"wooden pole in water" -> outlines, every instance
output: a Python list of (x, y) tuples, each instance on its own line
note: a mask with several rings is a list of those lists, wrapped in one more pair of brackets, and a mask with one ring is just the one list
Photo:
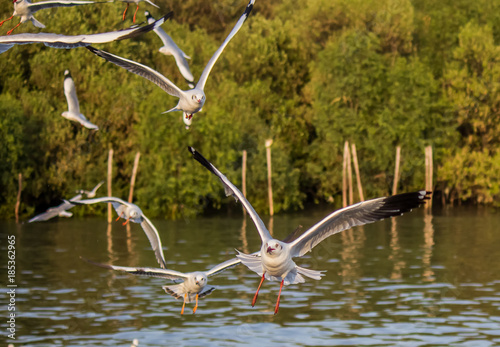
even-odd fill
[(18, 190), (17, 199), (15, 207), (15, 215), (16, 223), (19, 223), (19, 212), (21, 196), (22, 186), (22, 175), (20, 172), (18, 175)]
[(130, 188), (128, 200), (129, 203), (132, 203), (133, 199), (133, 195), (135, 184), (138, 168), (139, 161), (140, 157), (140, 152), (137, 152), (135, 157), (132, 175), (131, 179), (131, 183)]
[(348, 146), (348, 142), (346, 141), (344, 145), (343, 162), (343, 169), (342, 190), (342, 197), (343, 207), (347, 207), (347, 154), (349, 149)]
[[(433, 191), (433, 169), (432, 146), (427, 146), (425, 149), (425, 166), (426, 178), (425, 189), (428, 191)], [(430, 209), (432, 205), (432, 196), (431, 198), (426, 204), (426, 209)]]
[[(108, 158), (108, 162), (107, 183), (107, 192), (109, 197), (113, 196), (112, 195), (112, 167), (113, 153), (113, 149), (109, 150)], [(108, 202), (108, 223), (112, 223), (112, 204)]]
[[(247, 160), (247, 151), (245, 150), (243, 150), (242, 161), (242, 194), (246, 197), (247, 192), (246, 189), (246, 180)], [(246, 217), (246, 210), (243, 206), (243, 213)]]
[(354, 143), (351, 146), (351, 148), (356, 178), (357, 185), (360, 201), (364, 201), (364, 195), (361, 181), (360, 176), (359, 167), (358, 163), (356, 147)]
[(401, 146), (397, 146), (396, 149), (395, 167), (394, 180), (393, 184), (392, 195), (396, 195), (397, 193), (398, 184), (399, 180), (399, 176), (400, 158)]
[(272, 177), (271, 156), (271, 146), (273, 142), (273, 140), (268, 138), (265, 142), (266, 150), (267, 163), (268, 173), (268, 190), (269, 204), (269, 208), (270, 216), (274, 215), (273, 199), (272, 188), (272, 181), (271, 177)]
[(347, 148), (347, 168), (348, 178), (349, 198), (349, 205), (352, 205), (354, 202), (353, 190), (352, 171), (351, 159), (351, 155), (350, 150), (348, 145)]

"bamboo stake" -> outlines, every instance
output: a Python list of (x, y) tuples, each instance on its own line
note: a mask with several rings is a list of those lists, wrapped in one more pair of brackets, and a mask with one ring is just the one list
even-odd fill
[(18, 175), (18, 190), (17, 199), (15, 207), (15, 215), (16, 223), (19, 223), (19, 212), (21, 196), (22, 186), (22, 175), (20, 172)]
[(274, 214), (273, 200), (272, 187), (272, 178), (271, 180), (272, 175), (271, 158), (271, 146), (273, 142), (273, 140), (271, 139), (267, 139), (265, 143), (266, 149), (267, 164), (268, 170), (268, 188), (269, 206), (270, 216), (272, 217)]
[(342, 190), (342, 197), (343, 207), (347, 207), (347, 158), (348, 146), (348, 142), (346, 141), (344, 145), (343, 164), (343, 169)]
[(357, 186), (359, 195), (360, 201), (364, 201), (364, 195), (361, 181), (360, 176), (359, 167), (358, 163), (356, 147), (354, 143), (351, 146), (353, 160), (356, 177)]
[[(112, 167), (113, 153), (113, 149), (109, 150), (108, 158), (108, 162), (107, 183), (107, 190), (108, 196), (112, 197)], [(112, 204), (108, 202), (108, 223), (112, 223)]]
[[(425, 149), (425, 161), (426, 177), (426, 181), (425, 185), (427, 191), (432, 191), (433, 189), (433, 165), (432, 150), (432, 146), (427, 146)], [(432, 196), (431, 198), (426, 204), (426, 209), (430, 209), (432, 205)]]
[(395, 169), (393, 186), (392, 193), (392, 195), (396, 195), (397, 193), (398, 184), (399, 180), (399, 176), (400, 158), (401, 146), (397, 146), (396, 149)]
[(353, 190), (352, 172), (351, 157), (349, 146), (347, 146), (347, 168), (348, 178), (349, 198), (349, 205), (351, 205), (354, 203)]
[(131, 180), (130, 190), (128, 200), (129, 203), (132, 203), (133, 199), (133, 195), (135, 184), (138, 168), (139, 161), (140, 157), (140, 152), (137, 152), (135, 157), (132, 175)]
[[(247, 193), (246, 188), (246, 180), (247, 160), (247, 151), (245, 150), (243, 150), (242, 163), (242, 193), (245, 198)], [(245, 217), (246, 215), (246, 210), (243, 206), (243, 213)]]

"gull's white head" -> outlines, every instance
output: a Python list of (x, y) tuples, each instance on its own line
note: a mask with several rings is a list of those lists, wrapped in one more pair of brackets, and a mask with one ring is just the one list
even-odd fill
[(200, 93), (196, 93), (191, 96), (191, 97), (193, 101), (201, 105), (199, 106), (202, 107), (205, 101), (205, 95)]
[(207, 278), (205, 274), (199, 273), (200, 274), (196, 274), (194, 278), (195, 284), (201, 288), (202, 288), (206, 285), (207, 281)]
[(272, 256), (276, 256), (280, 255), (283, 249), (283, 247), (280, 241), (273, 239), (269, 241), (264, 245), (264, 250), (268, 255)]
[(137, 207), (131, 207), (129, 210), (129, 218), (133, 220), (139, 219), (141, 217), (142, 213), (142, 211)]

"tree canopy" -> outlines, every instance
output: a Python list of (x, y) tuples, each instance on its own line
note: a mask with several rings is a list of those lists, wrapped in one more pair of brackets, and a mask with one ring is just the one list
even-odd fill
[[(0, 55), (0, 132), (3, 145), (0, 151), (0, 209), (5, 219), (14, 217), (18, 172), (23, 174), (22, 212), (25, 216), (42, 210), (74, 195), (75, 189), (89, 189), (106, 177), (108, 149), (114, 150), (112, 195), (127, 198), (135, 152), (142, 152), (134, 199), (150, 217), (184, 218), (229, 205), (219, 181), (190, 157), (186, 146), (194, 146), (240, 187), (242, 150), (248, 151), (247, 196), (258, 212), (267, 213), (267, 179), (265, 139), (271, 138), (275, 212), (302, 209), (306, 203), (338, 202), (342, 185), (343, 142), (355, 142), (366, 199), (391, 194), (396, 146), (402, 146), (400, 190), (416, 190), (424, 187), (424, 146), (434, 146), (435, 187), (446, 199), (499, 204), (500, 80), (500, 3), (491, 1), (371, 0), (282, 0), (269, 3), (257, 0), (252, 14), (218, 59), (205, 86), (207, 100), (202, 112), (196, 114), (190, 131), (185, 129), (179, 112), (161, 114), (178, 102), (149, 81), (101, 59), (84, 48), (61, 50), (39, 44), (19, 45)], [(173, 9), (174, 17), (161, 26), (191, 59), (189, 63), (196, 80), (243, 11), (247, 1), (226, 0), (214, 2), (157, 0), (160, 10), (141, 2), (137, 21), (143, 21), (145, 8), (157, 18)], [(42, 10), (34, 15), (47, 26), (43, 31), (70, 35), (103, 32), (131, 26), (131, 16), (121, 20), (122, 7), (118, 2)], [(100, 49), (145, 64), (164, 74), (182, 89), (189, 89), (172, 58), (157, 52), (162, 43), (153, 31), (134, 39), (96, 45)], [(68, 68), (73, 76), (82, 113), (100, 129), (93, 132), (59, 116), (67, 107), (63, 89), (64, 71)], [(28, 22), (16, 29), (14, 33), (42, 31)], [(20, 20), (17, 16), (0, 27), (2, 36)], [(9, 17), (14, 9), (6, 5), (0, 9), (0, 20)]]

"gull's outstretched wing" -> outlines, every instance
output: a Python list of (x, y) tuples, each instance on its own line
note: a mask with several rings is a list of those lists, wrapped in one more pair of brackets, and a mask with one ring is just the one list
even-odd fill
[(397, 216), (409, 211), (425, 203), (425, 200), (430, 198), (430, 192), (422, 191), (400, 194), (388, 197), (378, 198), (358, 203), (338, 210), (329, 215), (304, 233), (290, 244), (291, 253), (292, 257), (296, 257), (301, 256), (308, 252), (319, 243), (327, 237), (339, 232), (349, 229), (353, 227), (370, 223), (390, 217)]
[(126, 272), (136, 275), (152, 277), (163, 278), (171, 280), (175, 280), (184, 279), (188, 278), (188, 275), (174, 270), (156, 268), (142, 267), (127, 267), (110, 265), (96, 262), (80, 257), (80, 258), (86, 262), (103, 268)]
[(30, 13), (34, 13), (40, 10), (45, 9), (57, 7), (69, 7), (97, 3), (93, 1), (78, 1), (72, 0), (74, 1), (44, 1), (33, 3), (28, 6)]
[(71, 217), (72, 213), (63, 213), (76, 205), (71, 202), (76, 202), (82, 198), (82, 194), (78, 194), (70, 199), (71, 200), (66, 200), (61, 204), (55, 207), (50, 208), (46, 211), (30, 219), (28, 223), (44, 221), (51, 219), (57, 216)]
[(169, 13), (155, 22), (141, 27), (133, 27), (117, 31), (102, 33), (82, 35), (69, 36), (51, 33), (27, 33), (3, 36), (0, 36), (0, 54), (17, 44), (43, 43), (47, 46), (55, 48), (60, 48), (67, 49), (88, 46), (92, 44), (103, 43), (120, 40), (132, 38), (144, 33), (152, 30), (164, 23), (167, 19), (171, 17), (172, 12)]
[(161, 88), (170, 95), (180, 98), (184, 92), (179, 88), (172, 82), (167, 78), (155, 70), (137, 62), (123, 58), (95, 48), (91, 46), (88, 46), (87, 49), (98, 56), (112, 63), (144, 78), (152, 82)]
[(77, 99), (75, 84), (69, 71), (67, 70), (65, 71), (64, 88), (64, 93), (67, 100), (68, 106), (68, 111), (72, 113), (79, 114), (80, 114), (80, 110), (78, 98)]
[(213, 276), (218, 274), (241, 263), (241, 260), (235, 257), (233, 258), (228, 260), (215, 266), (208, 271), (206, 273), (207, 277)]
[(98, 130), (98, 126), (92, 123), (84, 116), (80, 114), (79, 115), (79, 121), (81, 125), (89, 129), (94, 130)]
[(222, 44), (217, 50), (211, 58), (207, 64), (195, 88), (203, 90), (206, 83), (208, 77), (214, 65), (224, 49), (232, 38), (233, 38), (240, 29), (245, 21), (248, 17), (253, 7), (255, 0), (250, 0), (244, 12)]
[(146, 216), (142, 215), (142, 219), (141, 226), (149, 240), (153, 250), (155, 253), (156, 258), (161, 267), (165, 269), (167, 268), (162, 247), (162, 244), (157, 230), (151, 222)]
[(260, 235), (261, 239), (263, 243), (272, 238), (264, 223), (256, 212), (252, 206), (238, 188), (233, 184), (212, 164), (197, 151), (192, 147), (188, 147), (194, 158), (196, 160), (204, 166), (211, 172), (219, 178), (223, 184), (225, 189), (226, 196), (233, 195), (235, 199), (240, 201), (249, 214), (255, 225)]
[(79, 200), (74, 203), (79, 205), (84, 204), (104, 203), (116, 203), (122, 205), (129, 205), (131, 204), (119, 198), (115, 197), (100, 197), (98, 198), (89, 199)]

